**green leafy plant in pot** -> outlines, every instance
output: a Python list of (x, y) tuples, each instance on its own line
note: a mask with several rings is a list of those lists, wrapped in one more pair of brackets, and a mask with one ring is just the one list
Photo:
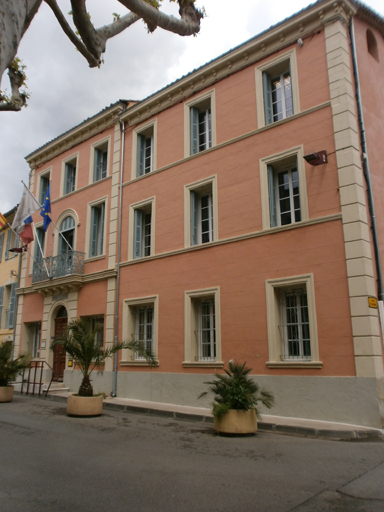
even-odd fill
[[(93, 371), (98, 368), (100, 372), (100, 365), (107, 359), (111, 357), (117, 352), (123, 349), (133, 350), (146, 359), (151, 366), (155, 364), (156, 358), (151, 349), (147, 348), (143, 342), (133, 340), (121, 342), (115, 345), (111, 345), (103, 348), (97, 345), (96, 340), (99, 326), (95, 325), (94, 329), (90, 329), (89, 324), (82, 320), (75, 319), (69, 322), (65, 329), (51, 344), (52, 351), (56, 345), (60, 344), (70, 357), (73, 359), (74, 367), (79, 369), (82, 375), (82, 381), (77, 395), (73, 395), (69, 396), (68, 401), (67, 413), (72, 415), (91, 416), (101, 414), (103, 395), (94, 396), (90, 377)], [(88, 400), (90, 407), (89, 414), (86, 409), (76, 413), (78, 404), (81, 410), (87, 402), (81, 398), (94, 398), (98, 400)], [(93, 403), (98, 405), (93, 407)]]
[(214, 427), (217, 432), (239, 434), (244, 434), (255, 433), (257, 430), (257, 418), (261, 417), (258, 406), (259, 402), (269, 409), (275, 404), (274, 395), (269, 391), (261, 388), (249, 375), (251, 368), (247, 368), (245, 363), (241, 364), (230, 361), (228, 365), (228, 370), (224, 369), (225, 374), (216, 374), (214, 381), (204, 383), (209, 385), (209, 390), (200, 394), (199, 398), (206, 396), (210, 391), (214, 396), (214, 400), (212, 404), (212, 410), (214, 418)]
[(14, 381), (20, 372), (29, 366), (31, 359), (30, 354), (24, 354), (12, 359), (12, 350), (13, 348), (12, 341), (8, 340), (0, 343), (0, 402), (10, 402), (13, 398), (13, 386), (10, 385), (11, 381)]

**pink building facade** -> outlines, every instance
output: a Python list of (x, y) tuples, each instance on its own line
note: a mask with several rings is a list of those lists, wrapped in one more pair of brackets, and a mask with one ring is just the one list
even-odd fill
[[(384, 100), (380, 78), (384, 78), (384, 20), (356, 2), (322, 0), (138, 103), (120, 101), (29, 155), (30, 189), (40, 200), (50, 182), (53, 226), (44, 234), (36, 214), (35, 222), (46, 259), (33, 246), (36, 262), (24, 255), (15, 340), (20, 350), (26, 347), (37, 323), (41, 326), (40, 356), (54, 368), (55, 376), (74, 391), (80, 378), (63, 354), (53, 354), (48, 348), (60, 324), (78, 316), (101, 325), (99, 343), (106, 345), (117, 339), (137, 338), (152, 346), (159, 363), (152, 369), (134, 353), (121, 351), (115, 364), (107, 360), (103, 375), (94, 375), (94, 389), (123, 397), (186, 405), (206, 405), (196, 399), (207, 380), (230, 360), (246, 361), (256, 379), (275, 393), (277, 403), (274, 414), (382, 427), (383, 349), (380, 316), (383, 300), (380, 265), (384, 236), (382, 182)], [(375, 215), (371, 211), (366, 175), (371, 177)], [(366, 124), (359, 125), (359, 108)], [(354, 75), (354, 59), (359, 67)]]

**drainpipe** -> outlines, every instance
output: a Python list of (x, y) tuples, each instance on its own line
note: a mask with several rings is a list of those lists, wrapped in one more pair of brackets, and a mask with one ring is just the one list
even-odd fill
[[(13, 362), (14, 356), (15, 342), (16, 334), (17, 320), (18, 308), (18, 304), (19, 298), (17, 294), (15, 293), (14, 317), (13, 322), (13, 329), (12, 348), (11, 359)], [(21, 266), (23, 253), (20, 253), (19, 256), (18, 264), (17, 283), (17, 289), (21, 288), (20, 287), (20, 280), (21, 272), (22, 264)]]
[[(118, 345), (118, 322), (119, 300), (120, 272), (121, 248), (122, 211), (122, 195), (124, 155), (125, 137), (125, 122), (121, 123), (120, 120), (120, 129), (122, 138), (121, 149), (120, 183), (119, 188), (119, 201), (118, 224), (118, 239), (117, 262), (116, 290), (115, 301), (115, 310), (114, 345)], [(112, 395), (113, 397), (117, 397), (117, 382), (118, 360), (118, 353), (116, 352), (114, 356), (114, 375)]]
[(356, 96), (361, 140), (363, 171), (367, 187), (367, 193), (369, 209), (371, 220), (372, 237), (373, 239), (377, 278), (377, 283), (379, 307), (379, 316), (382, 334), (383, 337), (383, 320), (382, 315), (384, 311), (383, 300), (384, 302), (383, 282), (380, 258), (379, 246), (376, 219), (372, 189), (367, 147), (363, 115), (361, 94), (357, 60), (354, 27), (354, 20), (352, 16), (350, 27), (350, 34), (354, 75), (356, 90)]

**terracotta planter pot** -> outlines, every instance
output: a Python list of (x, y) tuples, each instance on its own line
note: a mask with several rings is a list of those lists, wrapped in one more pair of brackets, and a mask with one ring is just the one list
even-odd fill
[(14, 387), (12, 386), (7, 386), (3, 387), (0, 387), (0, 403), (3, 402), (11, 402), (13, 399)]
[(86, 397), (73, 395), (68, 396), (67, 409), (67, 414), (71, 416), (98, 416), (102, 414), (103, 399), (102, 395), (90, 397)]
[(227, 434), (255, 434), (257, 431), (257, 418), (255, 410), (252, 409), (247, 411), (241, 410), (229, 410), (227, 414), (219, 418), (214, 417), (214, 428), (216, 432)]

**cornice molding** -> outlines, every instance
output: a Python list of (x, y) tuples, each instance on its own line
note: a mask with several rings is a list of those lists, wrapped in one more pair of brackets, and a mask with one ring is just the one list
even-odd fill
[(356, 8), (349, 0), (329, 1), (316, 3), (304, 11), (294, 16), (227, 53), (177, 81), (132, 107), (120, 116), (122, 121), (126, 121), (130, 126), (134, 126), (170, 107), (213, 85), (217, 82), (235, 73), (296, 42), (298, 38), (303, 38), (318, 29), (331, 22), (338, 20), (348, 23), (350, 19), (356, 12)]
[(99, 114), (75, 127), (68, 132), (60, 136), (56, 139), (46, 144), (41, 148), (27, 156), (26, 160), (32, 170), (33, 169), (59, 155), (84, 141), (105, 130), (119, 121), (119, 116), (125, 107), (123, 102), (108, 109), (106, 109)]
[(115, 277), (117, 273), (116, 269), (113, 268), (89, 274), (83, 275), (78, 274), (42, 281), (23, 288), (19, 288), (15, 291), (17, 295), (25, 295), (37, 293), (40, 293), (44, 296), (56, 295), (77, 291), (85, 284), (98, 281), (106, 280)]

